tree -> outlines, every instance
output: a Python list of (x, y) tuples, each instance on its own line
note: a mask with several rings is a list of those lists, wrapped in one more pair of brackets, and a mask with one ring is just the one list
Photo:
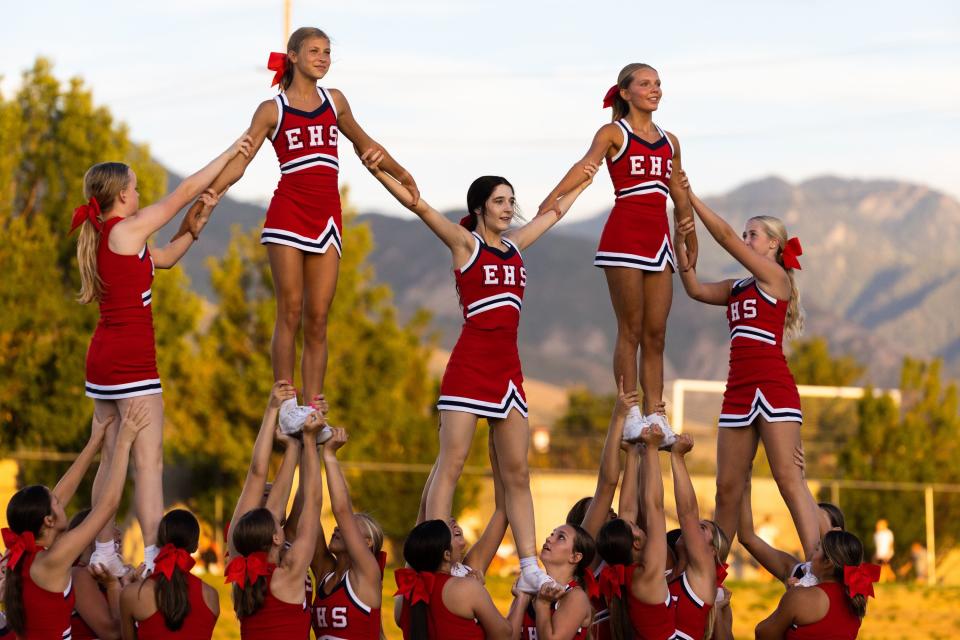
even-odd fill
[[(859, 480), (899, 481), (921, 483), (960, 483), (960, 469), (956, 464), (960, 451), (960, 419), (957, 385), (941, 380), (941, 361), (926, 363), (908, 358), (904, 362), (901, 377), (902, 404), (899, 408), (890, 396), (868, 393), (857, 405), (857, 426), (855, 434), (844, 443), (838, 457), (838, 470), (841, 478)], [(906, 555), (910, 541), (925, 541), (924, 496), (917, 491), (899, 493), (869, 490), (843, 491), (841, 502), (849, 529), (863, 537), (869, 549), (876, 519), (886, 518), (897, 535), (899, 555)], [(953, 546), (960, 537), (960, 500), (949, 494), (939, 496), (935, 502), (938, 543), (941, 549)]]

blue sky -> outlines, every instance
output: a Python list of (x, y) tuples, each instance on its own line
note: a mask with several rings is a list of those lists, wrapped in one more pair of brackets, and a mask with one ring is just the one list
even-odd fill
[[(322, 84), (344, 90), (361, 125), (413, 172), (426, 199), (439, 208), (462, 207), (467, 186), (478, 174), (504, 174), (516, 185), (521, 206), (530, 212), (586, 148), (595, 130), (610, 119), (599, 103), (624, 63), (649, 62), (660, 71), (665, 93), (656, 121), (680, 137), (684, 165), (700, 193), (720, 193), (749, 180), (773, 174), (795, 181), (829, 173), (855, 178), (891, 178), (918, 182), (960, 197), (960, 3), (946, 1), (894, 2), (749, 1), (649, 3), (419, 0), (320, 2), (293, 0), (293, 26), (317, 25), (333, 36), (334, 65)], [(269, 51), (283, 49), (282, 0), (165, 0), (161, 2), (22, 2), (0, 29), (0, 86), (7, 95), (17, 87), (20, 72), (39, 54), (53, 58), (59, 77), (82, 76), (96, 95), (164, 163), (181, 174), (199, 168), (245, 128), (257, 104), (272, 95), (265, 63)], [(347, 145), (342, 148), (342, 182), (351, 186), (351, 200), (363, 210), (398, 211), (391, 198), (365, 172)], [(274, 151), (266, 145), (231, 195), (267, 202), (279, 177)], [(611, 206), (610, 180), (602, 174), (570, 215), (578, 218)]]

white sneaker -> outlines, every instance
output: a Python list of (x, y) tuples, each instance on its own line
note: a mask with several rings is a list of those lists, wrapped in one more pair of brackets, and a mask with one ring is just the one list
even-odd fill
[(316, 410), (308, 406), (301, 406), (297, 405), (295, 397), (282, 402), (279, 411), (279, 423), (281, 432), (287, 435), (295, 435), (302, 432), (303, 425), (307, 417)]
[(632, 406), (629, 411), (625, 419), (623, 430), (622, 440), (633, 443), (638, 441), (643, 429), (646, 425), (646, 421), (642, 417), (638, 406)]
[(555, 581), (542, 570), (539, 567), (534, 570), (526, 573), (522, 573), (518, 581), (517, 586), (519, 591), (533, 595), (538, 594), (543, 585)]
[(810, 562), (807, 562), (802, 565), (803, 567), (804, 574), (799, 581), (799, 586), (808, 587), (816, 586), (819, 584), (819, 580), (812, 571), (812, 567)]
[(117, 552), (101, 553), (93, 552), (88, 563), (90, 565), (100, 565), (111, 574), (118, 578), (124, 576), (128, 570), (122, 558)]
[(654, 413), (645, 417), (644, 420), (648, 426), (658, 425), (664, 435), (664, 439), (659, 448), (661, 450), (669, 450), (676, 441), (677, 437), (666, 418), (666, 417), (658, 413)]
[(332, 437), (333, 433), (331, 427), (326, 424), (316, 435), (316, 441), (318, 449), (326, 442)]

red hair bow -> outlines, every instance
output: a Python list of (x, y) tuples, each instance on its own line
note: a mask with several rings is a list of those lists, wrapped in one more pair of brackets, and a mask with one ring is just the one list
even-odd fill
[(847, 587), (851, 597), (859, 595), (870, 597), (875, 597), (873, 583), (879, 581), (881, 569), (879, 565), (868, 563), (863, 563), (857, 566), (844, 566), (844, 583)]
[(609, 602), (612, 597), (617, 596), (619, 597), (622, 589), (626, 582), (627, 574), (627, 565), (619, 564), (605, 566), (601, 571), (599, 582), (599, 592)]
[(69, 233), (71, 233), (75, 230), (86, 220), (90, 221), (98, 232), (102, 230), (102, 224), (99, 219), (101, 212), (99, 205), (95, 197), (91, 197), (87, 203), (75, 208)]
[(287, 69), (288, 63), (288, 58), (287, 53), (271, 52), (268, 59), (267, 68), (275, 72), (271, 85), (272, 86), (278, 85), (280, 82)]
[(376, 555), (378, 565), (380, 569), (381, 577), (385, 570), (386, 565), (387, 561), (387, 552), (380, 550)]
[(584, 590), (591, 599), (599, 598), (600, 594), (600, 590), (599, 585), (593, 574), (588, 568), (584, 573), (582, 582), (583, 582), (582, 586)]
[(168, 543), (163, 546), (156, 557), (154, 570), (156, 574), (161, 574), (169, 581), (172, 577), (173, 571), (175, 567), (179, 568), (185, 573), (189, 573), (196, 561), (185, 550)]
[(9, 553), (8, 564), (6, 565), (10, 568), (16, 567), (19, 560), (25, 554), (30, 555), (34, 554), (44, 548), (35, 544), (35, 537), (33, 533), (29, 531), (19, 534), (8, 528), (3, 528), (0, 532), (4, 543)]
[(801, 268), (798, 258), (803, 252), (800, 241), (797, 237), (794, 237), (789, 239), (782, 252), (784, 267), (788, 269), (795, 269), (800, 270)]
[(267, 576), (271, 574), (275, 566), (268, 562), (266, 553), (261, 551), (253, 553), (247, 556), (239, 556), (230, 561), (226, 568), (225, 575), (225, 584), (235, 583), (242, 588), (248, 584), (255, 582), (260, 576)]
[(717, 587), (722, 586), (723, 583), (728, 574), (729, 563), (717, 563), (716, 567)]
[(619, 94), (619, 85), (615, 84), (607, 91), (604, 97), (602, 105), (604, 109), (613, 107), (615, 97)]
[(429, 604), (431, 595), (435, 581), (435, 574), (431, 572), (418, 572), (409, 568), (402, 568), (395, 571), (395, 580), (398, 588), (394, 595), (400, 595), (409, 600), (412, 605), (422, 602)]

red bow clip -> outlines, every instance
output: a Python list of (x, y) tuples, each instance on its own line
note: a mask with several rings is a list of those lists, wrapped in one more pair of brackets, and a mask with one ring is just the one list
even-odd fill
[(402, 568), (395, 571), (395, 580), (398, 588), (394, 595), (401, 595), (410, 601), (411, 605), (415, 605), (419, 602), (423, 602), (429, 604), (431, 595), (435, 581), (435, 574), (431, 572), (418, 572), (409, 568)]
[(387, 561), (387, 553), (381, 549), (376, 555), (378, 565), (380, 569), (381, 577), (385, 570), (386, 565)]
[(271, 85), (272, 86), (278, 85), (280, 82), (287, 69), (288, 61), (287, 53), (271, 52), (268, 59), (267, 68), (275, 72)]
[(716, 566), (716, 570), (717, 586), (720, 587), (723, 583), (728, 574), (729, 563), (718, 563)]
[(75, 230), (86, 220), (90, 221), (98, 232), (102, 230), (102, 224), (99, 219), (101, 212), (98, 201), (92, 196), (87, 203), (75, 208), (69, 233), (71, 233)]
[(25, 554), (30, 555), (34, 554), (44, 548), (35, 544), (35, 537), (33, 533), (29, 531), (19, 534), (8, 528), (4, 528), (0, 531), (5, 547), (8, 549), (9, 555), (7, 563), (7, 567), (12, 568), (16, 566), (20, 558)]
[(851, 597), (859, 595), (870, 597), (875, 597), (873, 586), (873, 582), (878, 582), (880, 578), (881, 566), (870, 563), (863, 563), (857, 566), (844, 566), (844, 583), (847, 587)]
[(169, 543), (162, 547), (155, 560), (154, 572), (157, 574), (162, 574), (167, 580), (171, 580), (174, 568), (178, 567), (185, 573), (189, 573), (196, 561), (191, 556), (188, 552)]
[(266, 552), (255, 552), (247, 556), (239, 556), (230, 561), (225, 570), (225, 584), (235, 583), (242, 588), (256, 581), (259, 577), (271, 575), (275, 565), (268, 563)]
[(588, 568), (584, 573), (582, 586), (584, 590), (591, 599), (597, 599), (600, 595), (600, 590), (599, 585), (593, 574)]
[(599, 592), (608, 602), (615, 596), (619, 597), (626, 582), (627, 566), (622, 564), (606, 565), (601, 571), (599, 582)]
[(609, 108), (613, 106), (615, 97), (619, 94), (619, 85), (615, 84), (607, 91), (604, 97), (602, 105), (604, 109)]
[(800, 241), (797, 237), (794, 237), (789, 239), (782, 252), (783, 262), (786, 269), (795, 269), (800, 270), (802, 269), (800, 264), (798, 258), (803, 252)]

